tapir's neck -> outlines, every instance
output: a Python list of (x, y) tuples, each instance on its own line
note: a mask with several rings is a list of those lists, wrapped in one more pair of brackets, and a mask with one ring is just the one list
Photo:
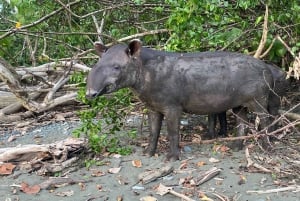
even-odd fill
[(147, 48), (142, 48), (141, 53), (141, 55), (140, 55), (143, 62), (147, 62), (149, 60), (154, 59), (159, 56), (178, 56), (176, 57), (183, 56), (188, 54), (190, 53), (183, 53), (173, 52), (163, 51)]
[(142, 48), (140, 54), (140, 55), (137, 60), (133, 62), (135, 66), (134, 75), (134, 83), (130, 86), (129, 87), (133, 89), (138, 95), (143, 93), (149, 89), (151, 84), (153, 76), (158, 73), (160, 73), (155, 70), (160, 59), (157, 58), (182, 56), (182, 54), (180, 53), (176, 53), (164, 51), (162, 51), (146, 48)]

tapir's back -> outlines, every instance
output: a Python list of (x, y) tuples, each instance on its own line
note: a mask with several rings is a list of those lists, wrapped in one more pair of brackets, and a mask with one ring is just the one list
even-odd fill
[(272, 81), (272, 77), (270, 71), (264, 62), (242, 54), (226, 52), (206, 52), (202, 53), (182, 54), (175, 54), (158, 56), (153, 60), (149, 60), (145, 63), (145, 67), (149, 86), (145, 92), (149, 96), (154, 96), (150, 100), (157, 102), (168, 104), (180, 104), (185, 111), (192, 111), (195, 113), (204, 114), (217, 112), (221, 111), (242, 105), (252, 101), (256, 98), (260, 98), (268, 95), (268, 86)]

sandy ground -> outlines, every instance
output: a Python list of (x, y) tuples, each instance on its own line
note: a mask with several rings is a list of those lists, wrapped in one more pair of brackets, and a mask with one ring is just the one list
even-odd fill
[[(174, 195), (168, 194), (163, 196), (156, 194), (156, 188), (161, 183), (167, 186), (172, 186), (176, 192), (182, 193), (195, 200), (200, 200), (199, 195), (204, 193), (209, 198), (216, 201), (222, 200), (212, 193), (223, 195), (231, 200), (250, 201), (300, 201), (300, 192), (285, 191), (283, 192), (264, 194), (250, 193), (247, 191), (255, 191), (282, 188), (283, 181), (281, 179), (281, 187), (276, 184), (277, 179), (274, 175), (268, 174), (249, 172), (249, 169), (245, 168), (247, 164), (244, 151), (236, 152), (217, 152), (212, 150), (212, 145), (195, 145), (183, 147), (180, 161), (168, 163), (164, 162), (164, 153), (159, 153), (158, 156), (149, 158), (143, 155), (141, 147), (134, 147), (134, 153), (128, 156), (123, 156), (119, 158), (113, 155), (109, 156), (103, 160), (103, 164), (99, 166), (93, 165), (89, 169), (83, 166), (78, 168), (74, 171), (65, 175), (75, 180), (85, 181), (87, 183), (80, 183), (76, 182), (72, 185), (61, 186), (41, 191), (35, 195), (28, 195), (20, 191), (18, 187), (13, 186), (25, 182), (31, 185), (39, 184), (47, 180), (48, 176), (38, 176), (35, 172), (29, 173), (24, 170), (16, 170), (12, 175), (6, 176), (0, 176), (0, 201), (16, 200), (25, 201), (40, 201), (53, 200), (57, 201), (64, 200), (80, 201), (97, 200), (129, 201), (138, 200), (146, 196), (150, 196), (154, 197), (158, 200), (169, 201), (182, 200)], [(65, 138), (70, 136), (71, 130), (75, 127), (74, 123), (66, 122), (62, 122), (35, 128), (12, 142), (7, 142), (8, 135), (0, 135), (0, 147), (15, 146), (19, 144), (48, 143)], [(147, 184), (143, 184), (138, 181), (138, 175), (149, 170), (156, 170), (168, 165), (174, 167), (174, 171), (168, 175)], [(188, 184), (200, 174), (213, 167), (221, 168), (221, 173), (212, 179), (198, 186), (193, 186)], [(132, 165), (132, 160), (141, 160), (143, 166), (139, 168)], [(118, 173), (109, 173), (110, 168), (121, 168)], [(179, 184), (181, 179), (186, 179), (187, 182), (183, 185)], [(210, 157), (219, 160), (219, 162), (210, 162)]]

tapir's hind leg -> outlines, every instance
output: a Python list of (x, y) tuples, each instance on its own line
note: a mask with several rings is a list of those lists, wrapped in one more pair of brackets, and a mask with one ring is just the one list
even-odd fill
[(216, 134), (216, 130), (215, 132), (216, 125), (217, 115), (215, 114), (209, 114), (208, 117), (208, 134), (207, 132), (204, 136), (205, 139), (213, 139), (217, 137)]

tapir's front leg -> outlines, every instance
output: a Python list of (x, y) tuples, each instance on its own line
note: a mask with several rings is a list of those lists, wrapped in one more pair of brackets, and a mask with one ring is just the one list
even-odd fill
[(158, 112), (150, 111), (148, 114), (148, 120), (150, 132), (149, 139), (149, 143), (148, 148), (144, 152), (150, 156), (152, 156), (155, 154), (157, 146), (158, 140), (160, 133), (163, 118), (163, 114), (162, 114)]
[(216, 134), (215, 130), (216, 126), (217, 116), (216, 114), (209, 114), (208, 117), (208, 132), (205, 136), (205, 138), (210, 139), (212, 139), (217, 137)]
[(182, 112), (180, 109), (176, 108), (170, 108), (172, 109), (168, 109), (165, 115), (166, 119), (167, 129), (168, 134), (169, 144), (170, 149), (166, 159), (169, 160), (173, 161), (174, 160), (179, 160), (180, 151), (179, 148), (179, 138), (180, 140), (179, 129), (180, 117)]

